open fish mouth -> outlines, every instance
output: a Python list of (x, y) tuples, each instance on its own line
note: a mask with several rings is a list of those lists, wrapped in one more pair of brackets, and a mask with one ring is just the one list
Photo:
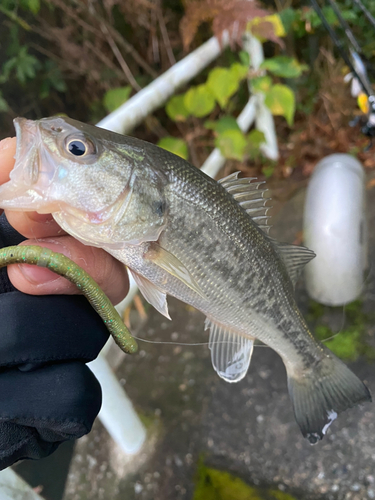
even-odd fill
[(43, 144), (38, 122), (22, 118), (15, 118), (14, 123), (17, 140), (15, 162), (14, 167), (10, 174), (10, 180), (0, 187), (0, 207), (4, 208), (20, 210), (35, 210), (42, 211), (45, 204), (43, 200), (43, 188), (40, 184), (40, 176), (41, 154), (43, 157)]
[(23, 186), (31, 186), (37, 182), (39, 167), (39, 159), (38, 150), (41, 140), (37, 122), (23, 118), (15, 118), (14, 123), (17, 138), (16, 155), (16, 159), (15, 166), (11, 174), (11, 180), (18, 181), (22, 180)]

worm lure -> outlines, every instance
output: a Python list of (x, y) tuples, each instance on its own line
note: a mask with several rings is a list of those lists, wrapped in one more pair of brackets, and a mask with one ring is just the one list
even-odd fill
[(12, 264), (29, 264), (47, 268), (55, 273), (64, 277), (76, 285), (102, 319), (117, 345), (126, 353), (135, 353), (138, 348), (137, 343), (123, 322), (120, 316), (104, 292), (88, 273), (70, 259), (62, 254), (54, 252), (49, 249), (31, 245), (29, 246), (11, 246), (0, 249), (0, 268)]

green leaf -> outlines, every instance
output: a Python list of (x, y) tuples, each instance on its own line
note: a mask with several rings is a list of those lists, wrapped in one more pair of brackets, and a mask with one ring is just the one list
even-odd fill
[(308, 69), (308, 66), (303, 64), (301, 65), (296, 59), (285, 56), (277, 56), (266, 60), (261, 64), (260, 69), (265, 69), (277, 76), (287, 78), (292, 78), (299, 77), (302, 73)]
[(218, 147), (221, 153), (225, 158), (238, 160), (241, 161), (244, 159), (247, 143), (247, 141), (243, 133), (239, 130), (226, 130), (219, 134), (215, 141), (215, 146)]
[(236, 120), (233, 116), (225, 116), (220, 119), (216, 121), (206, 121), (204, 125), (207, 129), (211, 129), (220, 134), (221, 133), (226, 131), (227, 130), (240, 130), (239, 126)]
[(127, 101), (132, 90), (130, 86), (126, 86), (124, 87), (120, 87), (108, 90), (105, 94), (103, 99), (103, 103), (108, 112), (111, 112), (115, 110), (120, 106)]
[(210, 91), (206, 85), (199, 85), (199, 86), (190, 88), (184, 96), (184, 104), (187, 110), (192, 114), (197, 117), (202, 117), (210, 113), (214, 108), (216, 103), (214, 98)]
[(237, 79), (238, 83), (244, 79), (247, 75), (249, 70), (249, 66), (246, 66), (237, 62), (236, 62), (231, 65), (229, 69), (230, 75)]
[(293, 121), (295, 109), (295, 99), (294, 94), (290, 88), (284, 85), (280, 84), (275, 84), (270, 90), (266, 92), (265, 97), (265, 103), (269, 108), (273, 115), (280, 115), (285, 117), (289, 126), (293, 125)]
[(37, 14), (39, 11), (41, 6), (40, 4), (40, 0), (21, 0), (20, 5), (21, 3), (22, 8), (23, 8), (30, 11), (34, 14)]
[(275, 169), (276, 163), (275, 161), (275, 163), (271, 163), (267, 165), (263, 166), (261, 170), (263, 174), (267, 179), (271, 177), (273, 174)]
[(7, 102), (3, 97), (1, 91), (0, 93), (0, 113), (3, 112), (7, 112), (9, 108)]
[(297, 14), (294, 8), (286, 8), (279, 12), (279, 16), (281, 20), (284, 27), (286, 33), (287, 33), (291, 30), (293, 22), (295, 21)]
[(251, 79), (251, 88), (253, 92), (261, 92), (265, 93), (266, 92), (271, 88), (272, 84), (272, 79), (268, 76), (262, 76), (264, 77), (259, 77)]
[(14, 68), (18, 81), (23, 84), (29, 79), (33, 79), (35, 76), (37, 71), (41, 66), (40, 62), (32, 55), (28, 54), (28, 50), (27, 46), (22, 46), (16, 56), (8, 60), (3, 66), (3, 72), (7, 79)]
[(231, 96), (238, 90), (239, 86), (239, 81), (234, 71), (233, 74), (229, 69), (223, 68), (218, 68), (211, 69), (209, 76), (207, 80), (207, 86), (215, 98), (222, 108), (224, 108), (228, 102)]
[(259, 149), (260, 146), (266, 142), (265, 136), (264, 133), (256, 129), (253, 129), (248, 135), (248, 140), (253, 148), (255, 148), (254, 147)]
[(168, 115), (172, 120), (177, 121), (185, 121), (187, 117), (188, 117), (190, 113), (186, 108), (184, 103), (185, 95), (179, 95), (172, 97), (169, 101), (166, 106), (166, 111)]
[(181, 139), (169, 136), (163, 138), (159, 141), (157, 145), (162, 148), (183, 158), (184, 159), (188, 159), (188, 149), (187, 145), (185, 141)]
[(241, 50), (239, 53), (239, 57), (242, 64), (243, 65), (248, 68), (250, 64), (250, 56), (248, 52), (246, 51)]

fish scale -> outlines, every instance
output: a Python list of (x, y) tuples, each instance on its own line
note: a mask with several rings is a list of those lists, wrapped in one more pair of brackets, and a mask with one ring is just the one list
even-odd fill
[[(254, 340), (258, 339), (272, 348), (281, 356), (287, 371), (289, 393), (293, 402), (294, 414), (303, 434), (312, 444), (321, 439), (337, 414), (359, 403), (372, 400), (367, 387), (338, 359), (312, 336), (296, 304), (294, 297), (294, 283), (301, 269), (315, 254), (307, 249), (277, 242), (268, 236), (267, 209), (260, 183), (232, 174), (218, 183), (182, 159), (151, 144), (132, 138), (113, 133), (66, 118), (55, 117), (35, 121), (16, 119), (17, 143), (16, 163), (9, 182), (0, 187), (0, 206), (7, 209), (51, 211), (54, 218), (67, 232), (85, 244), (100, 247), (128, 266), (145, 298), (160, 312), (168, 318), (167, 293), (205, 312), (213, 367), (220, 377), (229, 383), (239, 382), (247, 373), (253, 351)], [(69, 149), (70, 142), (80, 143), (80, 156)]]

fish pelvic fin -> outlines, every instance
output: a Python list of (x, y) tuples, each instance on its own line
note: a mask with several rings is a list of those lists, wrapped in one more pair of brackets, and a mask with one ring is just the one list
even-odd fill
[(295, 417), (303, 435), (311, 444), (315, 444), (323, 438), (332, 422), (336, 419), (338, 414), (363, 402), (371, 402), (371, 395), (368, 389), (362, 381), (340, 360), (326, 349), (326, 355), (318, 364), (298, 377), (293, 377), (288, 372), (288, 385), (289, 393), (293, 403)]
[(211, 358), (214, 369), (221, 378), (227, 382), (232, 383), (238, 382), (244, 378), (248, 370), (253, 350), (254, 339), (245, 337), (217, 324), (211, 320), (207, 318), (205, 322), (205, 329), (210, 329), (209, 342), (209, 348), (211, 351)]

